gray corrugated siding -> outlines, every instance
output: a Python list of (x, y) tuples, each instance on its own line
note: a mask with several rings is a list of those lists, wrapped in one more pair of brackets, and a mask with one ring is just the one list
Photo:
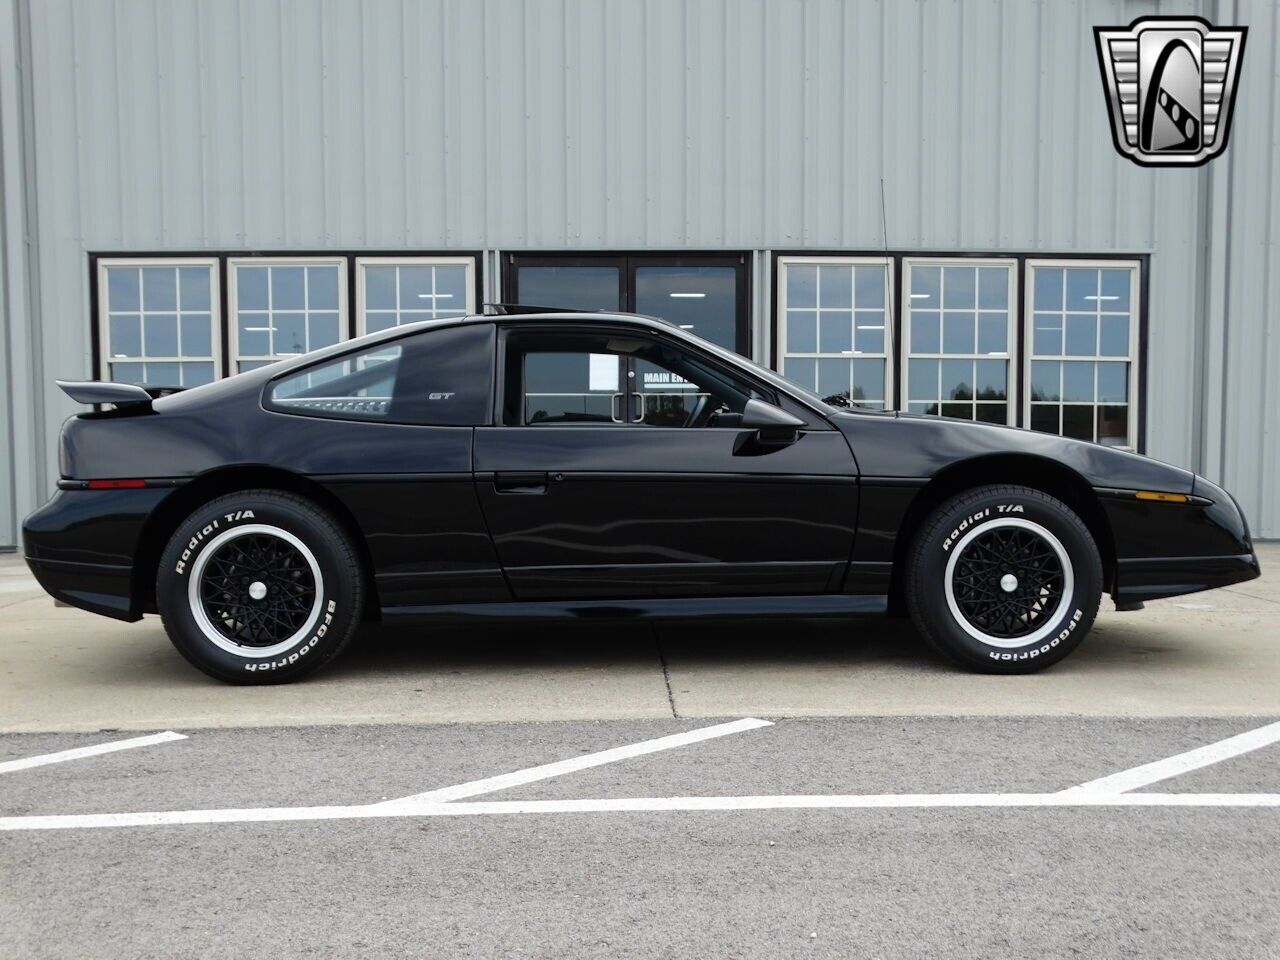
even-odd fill
[[(42, 0), (30, 9), (39, 316), (33, 345), (40, 396), (14, 409), (42, 438), (29, 483), (18, 483), (18, 513), (52, 485), (54, 427), (71, 409), (50, 381), (90, 371), (87, 252), (224, 249), (880, 249), (880, 183), (883, 179), (893, 249), (1151, 253), (1147, 452), (1223, 479), (1240, 497), (1259, 532), (1279, 536), (1280, 403), (1267, 371), (1278, 370), (1276, 266), (1276, 10), (1268, 3), (1179, 4), (1003, 0), (841, 3), (834, 0), (564, 0), (420, 2)], [(1252, 27), (1229, 156), (1200, 171), (1151, 171), (1117, 157), (1111, 143), (1090, 28), (1193, 9), (1223, 24), (1236, 19)]]
[(1214, 177), (1227, 181), (1221, 191), (1228, 212), (1220, 257), (1226, 282), (1219, 292), (1221, 307), (1210, 313), (1209, 358), (1222, 369), (1212, 371), (1206, 385), (1205, 473), (1218, 472), (1241, 502), (1259, 535), (1280, 537), (1280, 371), (1280, 95), (1280, 6), (1261, 2), (1241, 5), (1239, 22), (1251, 25), (1228, 154), (1210, 165)]

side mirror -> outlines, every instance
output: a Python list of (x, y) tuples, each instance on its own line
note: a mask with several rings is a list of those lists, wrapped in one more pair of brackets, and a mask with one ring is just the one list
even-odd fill
[(805, 426), (805, 422), (797, 417), (778, 407), (756, 399), (751, 399), (746, 402), (742, 416), (741, 427), (756, 430), (757, 441), (764, 445), (785, 445), (796, 442), (799, 429)]

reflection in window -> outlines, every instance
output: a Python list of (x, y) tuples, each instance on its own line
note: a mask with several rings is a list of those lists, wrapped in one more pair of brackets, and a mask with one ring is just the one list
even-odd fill
[(310, 368), (306, 371), (283, 378), (272, 385), (268, 395), (268, 403), (286, 412), (304, 413), (342, 419), (381, 419), (389, 415), (400, 367), (401, 345), (393, 344), (351, 355)]
[(781, 348), (781, 374), (833, 404), (885, 408), (888, 397), (887, 362), (890, 338), (886, 320), (887, 262), (833, 258), (788, 260), (782, 259)]
[(99, 318), (105, 318), (105, 328), (100, 332), (105, 360), (103, 373), (109, 380), (154, 386), (194, 386), (212, 381), (217, 373), (215, 342), (216, 265), (210, 261), (154, 263), (101, 261)]
[(611, 353), (583, 352), (528, 352), (524, 358), (524, 395), (523, 424), (554, 423), (606, 423), (621, 422), (621, 357)]
[(338, 342), (345, 337), (343, 285), (345, 274), (345, 261), (316, 261), (264, 262), (250, 261), (232, 261), (230, 269), (234, 270), (232, 314), (235, 319), (233, 332), (238, 372), (259, 368), (281, 358), (303, 354)]
[(504, 420), (509, 424), (599, 424), (623, 426), (685, 428), (739, 428), (748, 399), (770, 399), (726, 369), (669, 342), (642, 337), (619, 338), (591, 333), (522, 333), (507, 340), (506, 358), (508, 381)]
[(660, 317), (690, 332), (731, 350), (737, 349), (737, 292), (738, 270), (728, 266), (661, 266), (639, 266), (635, 270), (635, 310), (640, 313)]
[(471, 260), (464, 262), (415, 260), (398, 262), (362, 261), (358, 262), (361, 273), (360, 333), (371, 333), (410, 323), (428, 319), (465, 316), (471, 308), (469, 295), (473, 265)]
[(615, 266), (522, 266), (516, 270), (517, 294), (518, 302), (525, 305), (553, 307), (569, 310), (596, 311), (602, 310), (615, 311), (621, 309), (620, 268)]
[(958, 264), (914, 262), (907, 267), (909, 295), (906, 307), (906, 354), (905, 385), (908, 411), (1004, 424), (1011, 422), (1009, 401), (1011, 288), (1013, 264)]
[(1115, 446), (1132, 447), (1134, 424), (1130, 386), (1133, 360), (1131, 334), (1134, 311), (1134, 268), (1127, 266), (1112, 268), (1035, 265), (1032, 269), (1032, 312), (1030, 337), (1029, 426), (1033, 429)]
[(650, 343), (635, 353), (632, 360), (635, 377), (634, 407), (631, 414), (639, 424), (660, 427), (735, 428), (740, 426), (748, 399), (772, 400), (747, 383), (729, 373), (669, 344)]

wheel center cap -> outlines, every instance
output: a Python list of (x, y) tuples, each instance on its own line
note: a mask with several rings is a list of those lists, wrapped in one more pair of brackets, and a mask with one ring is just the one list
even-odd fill
[(1018, 578), (1012, 574), (1004, 574), (999, 581), (1002, 589), (1006, 592), (1013, 592), (1018, 586)]
[(248, 590), (250, 597), (255, 600), (261, 600), (267, 595), (267, 587), (262, 581), (255, 581), (249, 585)]

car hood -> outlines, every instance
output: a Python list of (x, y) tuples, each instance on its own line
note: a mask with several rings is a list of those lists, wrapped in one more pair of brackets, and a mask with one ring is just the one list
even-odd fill
[(1052, 460), (1073, 470), (1093, 486), (1127, 489), (1146, 489), (1191, 494), (1195, 477), (1190, 471), (1131, 452), (1097, 444), (1024, 429), (915, 414), (839, 411), (830, 419), (848, 437), (862, 475), (872, 477), (927, 478), (956, 463), (1004, 455), (1022, 455)]

